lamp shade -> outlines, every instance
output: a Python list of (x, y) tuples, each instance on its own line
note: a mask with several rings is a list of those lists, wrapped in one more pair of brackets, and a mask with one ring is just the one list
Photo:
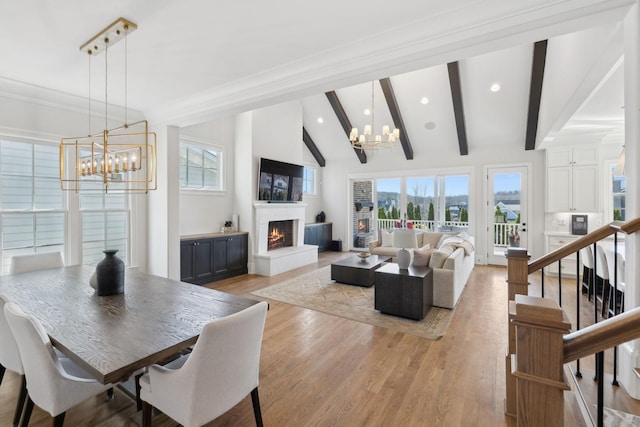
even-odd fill
[(397, 248), (417, 248), (417, 242), (416, 233), (414, 229), (396, 229), (393, 233), (393, 246)]

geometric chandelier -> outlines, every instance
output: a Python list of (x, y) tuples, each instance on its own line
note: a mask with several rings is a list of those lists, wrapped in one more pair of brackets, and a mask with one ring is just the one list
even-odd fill
[[(102, 131), (95, 133), (89, 132), (87, 136), (62, 138), (60, 144), (60, 178), (62, 190), (78, 192), (146, 192), (157, 189), (156, 148), (156, 133), (148, 131), (148, 122), (143, 120), (132, 123), (127, 123), (126, 90), (127, 86), (126, 77), (126, 36), (138, 27), (124, 18), (120, 18), (81, 46), (81, 51), (91, 56), (105, 51), (105, 125)], [(107, 125), (108, 115), (108, 78), (108, 48), (120, 40), (125, 39), (125, 112), (124, 123), (120, 126), (109, 129)], [(89, 123), (91, 123), (91, 96), (89, 90)], [(89, 76), (91, 72), (89, 64)]]

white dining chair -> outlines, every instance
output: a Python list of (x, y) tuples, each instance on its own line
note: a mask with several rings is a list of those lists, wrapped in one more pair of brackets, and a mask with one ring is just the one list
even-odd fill
[[(614, 316), (622, 312), (624, 307), (625, 279), (625, 261), (623, 255), (612, 249), (605, 249), (605, 254), (609, 273), (608, 302), (608, 317)], [(617, 273), (614, 275), (614, 271)]]
[(53, 423), (54, 427), (62, 427), (67, 410), (90, 397), (114, 387), (110, 384), (101, 384), (86, 373), (69, 359), (58, 358), (47, 335), (39, 321), (35, 318), (25, 313), (15, 303), (9, 302), (4, 305), (5, 316), (18, 346), (27, 384), (27, 400), (21, 425), (27, 426), (35, 403), (42, 409), (50, 413), (54, 418)]
[(42, 253), (12, 256), (10, 264), (10, 274), (15, 274), (32, 271), (64, 267), (64, 259), (61, 252), (50, 252), (46, 253)]
[(583, 265), (583, 271), (582, 286), (583, 292), (587, 291), (588, 299), (590, 301), (594, 291), (594, 284), (595, 280), (593, 272), (594, 263), (592, 247), (589, 245), (579, 250), (580, 259)]
[(4, 307), (8, 300), (6, 296), (0, 294), (0, 385), (4, 376), (6, 370), (11, 371), (21, 376), (21, 384), (12, 425), (15, 427), (18, 425), (22, 412), (26, 398), (27, 389), (26, 388), (26, 380), (22, 363), (18, 347), (5, 316), (4, 311)]
[(260, 302), (237, 313), (211, 321), (204, 326), (192, 352), (175, 363), (164, 367), (157, 365), (149, 366), (149, 372), (141, 378), (141, 398), (143, 402), (143, 426), (151, 426), (152, 406), (186, 427), (202, 426), (226, 412), (251, 393), (256, 425), (263, 426), (258, 394), (259, 368), (261, 345), (268, 304), (264, 302)]
[(607, 311), (607, 299), (609, 288), (609, 283), (610, 275), (604, 248), (600, 245), (596, 245), (596, 251), (595, 266), (594, 270), (597, 278), (596, 282), (597, 286), (595, 286), (594, 291), (597, 296), (597, 301), (601, 303), (601, 316), (604, 317)]

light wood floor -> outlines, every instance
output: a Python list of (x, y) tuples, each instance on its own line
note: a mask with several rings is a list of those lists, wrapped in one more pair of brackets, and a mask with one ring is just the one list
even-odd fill
[[(505, 388), (504, 358), (507, 344), (506, 268), (476, 266), (458, 305), (451, 323), (444, 337), (436, 341), (421, 338), (277, 302), (271, 301), (263, 340), (260, 381), (260, 396), (265, 426), (516, 426), (514, 422), (503, 415)], [(92, 398), (67, 413), (65, 426), (136, 426), (135, 403), (118, 391), (114, 400), (109, 402), (102, 396)], [(214, 283), (210, 287), (240, 295), (247, 295), (253, 291), (326, 265), (347, 254), (330, 252), (321, 255), (317, 265), (308, 266), (270, 278), (250, 275)], [(18, 389), (17, 376), (8, 372), (0, 389), (0, 426), (10, 425)], [(233, 409), (208, 426), (255, 426), (250, 398), (246, 398)], [(583, 426), (576, 416), (578, 410), (571, 392), (566, 393), (566, 426)], [(36, 407), (30, 426), (50, 426), (50, 417)], [(155, 426), (175, 426), (174, 422), (161, 414), (154, 418)]]

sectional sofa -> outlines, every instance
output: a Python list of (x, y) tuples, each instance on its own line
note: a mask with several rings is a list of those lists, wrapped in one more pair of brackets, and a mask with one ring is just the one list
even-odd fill
[[(440, 307), (452, 309), (456, 306), (475, 264), (475, 245), (474, 238), (465, 233), (431, 232), (424, 232), (416, 229), (416, 240), (419, 254), (414, 255), (412, 263), (419, 259), (423, 263), (427, 258), (428, 266), (433, 268), (434, 272), (433, 281), (433, 304)], [(379, 230), (378, 239), (370, 242), (369, 247), (370, 253), (395, 257), (399, 248), (393, 246), (393, 230)]]

